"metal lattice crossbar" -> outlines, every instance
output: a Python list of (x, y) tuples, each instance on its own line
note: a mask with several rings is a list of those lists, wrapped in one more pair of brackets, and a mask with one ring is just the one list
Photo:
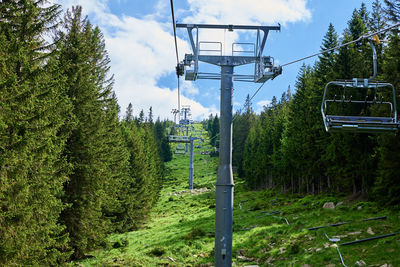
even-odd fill
[[(276, 26), (261, 26), (239, 25), (225, 25), (203, 24), (176, 24), (176, 28), (186, 28), (188, 32), (190, 43), (192, 48), (193, 54), (186, 54), (183, 63), (185, 67), (185, 79), (193, 81), (197, 79), (214, 79), (221, 80), (222, 73), (205, 73), (199, 71), (199, 62), (203, 62), (219, 66), (226, 65), (230, 65), (237, 66), (249, 64), (255, 64), (254, 74), (232, 74), (236, 82), (237, 81), (262, 83), (270, 79), (274, 78), (281, 73), (281, 67), (275, 67), (272, 58), (268, 56), (263, 56), (263, 52), (268, 34), (270, 30), (280, 31), (280, 25)], [(199, 41), (199, 29), (223, 29), (231, 31), (236, 30), (257, 30), (257, 43), (232, 43), (232, 56), (222, 55), (222, 43), (218, 42), (203, 41)], [(205, 44), (209, 46), (217, 44), (219, 48), (204, 48)], [(247, 47), (252, 47), (248, 50), (242, 48), (239, 50), (236, 46)], [(197, 31), (195, 36), (192, 34), (194, 29)], [(192, 69), (188, 68), (193, 65)]]

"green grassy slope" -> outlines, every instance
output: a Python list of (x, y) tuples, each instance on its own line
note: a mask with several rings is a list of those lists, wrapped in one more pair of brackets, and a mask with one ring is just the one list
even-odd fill
[[(263, 266), (301, 266), (305, 264), (312, 266), (341, 266), (337, 248), (326, 237), (340, 236), (340, 243), (400, 231), (400, 213), (380, 209), (374, 203), (351, 201), (330, 196), (308, 196), (304, 197), (277, 193), (270, 190), (260, 191), (246, 191), (243, 181), (236, 179), (235, 184), (233, 250), (233, 261), (236, 266), (256, 265)], [(194, 164), (194, 189), (191, 193), (187, 188), (188, 182), (189, 155), (175, 155), (172, 161), (167, 164), (168, 172), (159, 201), (153, 210), (150, 222), (139, 231), (111, 235), (105, 249), (91, 252), (91, 257), (76, 264), (87, 266), (213, 266), (215, 202), (215, 184), (218, 159), (199, 154), (206, 148), (196, 148)], [(400, 235), (346, 246), (338, 246), (347, 266), (353, 266), (362, 260), (368, 266), (380, 266), (384, 264), (400, 267)], [(340, 226), (323, 228), (315, 231), (306, 230), (310, 227), (350, 221), (354, 222)], [(344, 204), (333, 210), (322, 209), (323, 204), (330, 201), (337, 203), (344, 200)], [(360, 221), (361, 219), (387, 215), (387, 220)]]

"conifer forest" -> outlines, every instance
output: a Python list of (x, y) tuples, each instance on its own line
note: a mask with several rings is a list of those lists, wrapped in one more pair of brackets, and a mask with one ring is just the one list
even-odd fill
[[(132, 244), (147, 249), (138, 232), (157, 228), (151, 223), (157, 218), (163, 221), (179, 200), (191, 207), (175, 221), (177, 227), (188, 223), (191, 210), (206, 202), (205, 211), (215, 208), (214, 194), (219, 143), (220, 114), (213, 114), (195, 125), (204, 132), (203, 138), (211, 153), (201, 154), (195, 162), (195, 190), (204, 189), (208, 197), (184, 201), (181, 195), (174, 193), (179, 187), (171, 184), (180, 167), (185, 187), (187, 180), (185, 156), (173, 154), (176, 144), (168, 143), (168, 135), (175, 122), (154, 117), (152, 107), (137, 113), (134, 103), (121, 112), (114, 89), (114, 78), (103, 34), (84, 14), (80, 5), (63, 11), (60, 5), (43, 0), (0, 1), (0, 266), (77, 266), (96, 251), (96, 257), (105, 261), (85, 262), (85, 266), (204, 266), (212, 261), (213, 234), (207, 223), (214, 224), (212, 214), (205, 220), (181, 229), (184, 245), (170, 251), (189, 251), (186, 256), (167, 256), (169, 247), (149, 247), (149, 252), (141, 253), (160, 261), (127, 258), (120, 262), (118, 256), (109, 259), (98, 251), (124, 250), (119, 248)], [(268, 203), (287, 197), (281, 205), (303, 201), (301, 205), (286, 208), (285, 222), (296, 220), (293, 212), (315, 198), (360, 200), (399, 217), (400, 201), (400, 134), (327, 133), (321, 118), (322, 89), (329, 81), (359, 77), (371, 77), (372, 51), (368, 42), (355, 42), (320, 55), (313, 65), (303, 64), (298, 71), (295, 88), (282, 88), (283, 94), (274, 98), (260, 113), (255, 112), (249, 94), (244, 108), (234, 113), (232, 163), (237, 184), (235, 210), (260, 210), (266, 207), (260, 200), (250, 200), (253, 193), (268, 197)], [(362, 35), (400, 22), (400, 0), (376, 0), (370, 10), (363, 3), (352, 13), (343, 32), (337, 32), (331, 23), (320, 45), (322, 51), (357, 39)], [(258, 244), (234, 238), (234, 244), (244, 244), (252, 250), (237, 245), (233, 254), (238, 267), (243, 258), (260, 266), (301, 266), (310, 259), (295, 241), (309, 234), (301, 232), (284, 250), (264, 248), (256, 251)], [(379, 33), (381, 44), (376, 46), (378, 66), (377, 80), (393, 84), (396, 89), (396, 98), (400, 104), (400, 31), (398, 27)], [(400, 263), (398, 235), (393, 242), (397, 252), (388, 252), (394, 265)], [(329, 260), (321, 256), (306, 266), (325, 266)], [(298, 234), (300, 222), (295, 229), (281, 231), (276, 234)], [(129, 242), (115, 241), (117, 236), (124, 236)], [(400, 223), (393, 222), (393, 230), (399, 231)], [(331, 218), (346, 220), (337, 214)], [(338, 258), (335, 249), (332, 258)], [(236, 221), (234, 228), (242, 225)], [(250, 228), (260, 224), (254, 222)]]

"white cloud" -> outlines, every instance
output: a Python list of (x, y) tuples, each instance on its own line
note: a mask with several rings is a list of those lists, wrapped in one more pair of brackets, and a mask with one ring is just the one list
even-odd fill
[[(131, 101), (136, 112), (142, 109), (147, 110), (151, 105), (155, 116), (173, 119), (170, 110), (177, 107), (177, 88), (166, 88), (159, 85), (162, 78), (175, 72), (176, 58), (168, 4), (164, 1), (156, 1), (153, 14), (144, 14), (140, 18), (129, 16), (118, 17), (112, 13), (108, 7), (110, 0), (54, 0), (63, 5), (65, 11), (73, 5), (82, 5), (84, 14), (89, 14), (92, 23), (98, 25), (104, 33), (106, 45), (111, 61), (111, 72), (115, 74), (115, 89), (123, 115), (127, 104)], [(176, 14), (182, 14), (179, 20), (188, 23), (260, 24), (264, 25), (280, 23), (282, 24), (310, 19), (311, 14), (306, 5), (307, 0), (187, 0), (189, 5), (189, 11), (180, 10), (176, 7)], [(209, 113), (217, 113), (215, 106), (205, 107), (193, 98), (199, 94), (199, 90), (193, 82), (182, 82), (182, 89), (181, 104), (191, 105), (194, 120), (207, 117)], [(200, 31), (200, 38), (209, 41), (226, 41), (223, 49), (226, 55), (231, 53), (231, 43), (239, 38), (238, 32), (217, 31)], [(190, 53), (191, 49), (187, 41), (178, 38), (179, 53), (182, 61), (184, 53)], [(182, 30), (177, 32), (184, 37), (188, 34)]]
[[(141, 19), (129, 16), (124, 16), (120, 18), (109, 12), (106, 1), (85, 0), (87, 1), (71, 0), (60, 1), (65, 9), (78, 4), (83, 7), (83, 13), (91, 15), (92, 22), (98, 25), (104, 33), (107, 50), (111, 60), (111, 72), (115, 74), (115, 83), (114, 87), (121, 107), (121, 114), (124, 114), (126, 106), (131, 102), (136, 112), (142, 109), (146, 111), (152, 105), (154, 114), (163, 118), (173, 118), (170, 111), (177, 106), (177, 89), (158, 86), (159, 80), (175, 71), (176, 60), (173, 35), (169, 31), (172, 25), (160, 23), (154, 19), (161, 15), (158, 13), (153, 16), (146, 16)], [(198, 89), (191, 82), (182, 82), (182, 88), (185, 96), (181, 96), (181, 103), (191, 105), (192, 113), (195, 119), (201, 119), (207, 117), (209, 113), (217, 111), (214, 107), (207, 108), (190, 98), (198, 94)], [(189, 51), (188, 43), (178, 37), (178, 45), (181, 55)], [(160, 11), (162, 4), (156, 9)]]
[(243, 24), (259, 24), (263, 25), (280, 23), (284, 25), (291, 22), (304, 21), (311, 19), (311, 12), (306, 6), (308, 0), (222, 0), (188, 0), (192, 14), (194, 14), (190, 17), (185, 19), (188, 23), (204, 23)]
[[(184, 23), (193, 23), (198, 24), (202, 23), (213, 24), (259, 25), (277, 25), (278, 22), (284, 26), (288, 23), (303, 21), (307, 21), (311, 19), (311, 12), (306, 5), (308, 0), (216, 0), (188, 0), (191, 15), (183, 19)], [(223, 42), (223, 50), (225, 55), (231, 54), (232, 50), (231, 44), (239, 39), (239, 31), (230, 32), (225, 30), (203, 30), (200, 30), (200, 40), (216, 42)], [(184, 10), (179, 10), (178, 13), (184, 13)]]
[(264, 110), (264, 107), (268, 107), (271, 103), (273, 101), (269, 100), (262, 100), (256, 103), (256, 105), (257, 105), (255, 109), (255, 112), (258, 113)]
[(199, 94), (199, 90), (192, 81), (183, 81), (182, 88), (182, 94), (190, 96), (195, 96)]

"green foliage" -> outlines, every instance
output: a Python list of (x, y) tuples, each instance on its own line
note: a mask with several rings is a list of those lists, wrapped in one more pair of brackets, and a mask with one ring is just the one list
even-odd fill
[(43, 38), (55, 24), (61, 9), (56, 5), (43, 6), (44, 1), (3, 1), (0, 6), (0, 26), (0, 193), (0, 266), (57, 265), (70, 256), (70, 250), (67, 245), (68, 235), (64, 233), (65, 227), (58, 220), (63, 205), (60, 199), (63, 195), (62, 186), (67, 179), (70, 167), (62, 153), (68, 132), (64, 130), (69, 121), (68, 117), (71, 113), (71, 104), (65, 92), (65, 78), (60, 73), (60, 64), (51, 49), (53, 44), (48, 45)]
[(202, 123), (207, 124), (207, 128), (206, 129), (209, 135), (211, 145), (215, 147), (219, 147), (219, 130), (220, 132), (219, 123), (219, 119), (217, 113), (214, 118), (211, 113), (209, 119)]
[(249, 94), (246, 99), (246, 103), (245, 111), (242, 113), (239, 112), (234, 115), (233, 128), (233, 144), (232, 161), (232, 165), (238, 168), (238, 175), (242, 178), (244, 174), (243, 167), (243, 159), (245, 143), (250, 131), (252, 124), (254, 123), (255, 115), (252, 109), (251, 104), (249, 98)]
[(161, 187), (161, 181), (163, 170), (163, 166), (155, 136), (150, 126), (146, 124), (142, 124), (138, 127), (133, 121), (124, 121), (122, 127), (122, 131), (126, 146), (129, 153), (129, 177), (122, 186), (124, 192), (121, 197), (124, 209), (119, 218), (122, 224), (120, 231), (127, 231), (139, 228), (147, 219), (151, 208), (158, 198), (159, 191)]
[[(295, 94), (287, 98), (283, 96), (279, 102), (274, 98), (271, 104), (260, 114), (255, 117), (246, 137), (243, 151), (241, 147), (241, 136), (237, 135), (233, 150), (243, 154), (242, 162), (243, 172), (247, 185), (251, 188), (279, 188), (283, 192), (314, 193), (333, 192), (337, 194), (347, 194), (351, 193), (365, 197), (374, 197), (389, 205), (397, 205), (400, 199), (394, 192), (398, 191), (400, 184), (396, 174), (399, 170), (398, 155), (398, 138), (391, 135), (381, 135), (378, 139), (377, 135), (342, 133), (326, 133), (323, 127), (320, 110), (323, 89), (328, 82), (337, 79), (351, 79), (355, 77), (370, 77), (372, 73), (372, 51), (367, 41), (360, 41), (320, 55), (314, 66), (302, 66), (297, 77)], [(359, 9), (354, 10), (341, 39), (339, 39), (333, 25), (329, 25), (327, 32), (322, 41), (321, 50), (330, 49), (340, 44), (356, 40), (365, 33), (376, 30), (388, 24), (384, 14), (384, 10), (394, 22), (399, 14), (395, 1), (385, 1), (388, 8), (382, 7), (379, 1), (375, 1), (370, 14), (363, 3)], [(400, 88), (399, 63), (399, 43), (398, 31), (381, 34), (381, 38), (389, 37), (388, 46), (377, 45), (379, 79), (384, 79)], [(331, 109), (339, 113), (344, 111), (353, 114), (362, 114), (370, 111), (357, 107), (339, 104)], [(244, 132), (243, 128), (247, 129), (250, 122), (239, 119), (234, 125), (238, 132)], [(361, 94), (355, 90), (349, 94)]]
[(203, 237), (207, 234), (206, 233), (203, 229), (199, 228), (193, 228), (188, 234), (183, 237), (184, 239), (189, 240), (194, 240), (194, 239)]
[(156, 247), (152, 249), (149, 253), (149, 254), (154, 256), (159, 257), (163, 255), (164, 255), (165, 251), (164, 248), (160, 247)]
[(77, 7), (66, 13), (64, 25), (65, 30), (59, 32), (60, 37), (59, 48), (63, 74), (67, 77), (67, 93), (72, 101), (75, 124), (70, 127), (71, 134), (68, 139), (66, 148), (64, 153), (73, 169), (68, 181), (64, 186), (65, 195), (63, 199), (67, 207), (62, 214), (62, 222), (66, 225), (70, 238), (70, 244), (74, 251), (74, 258), (80, 258), (86, 252), (100, 245), (106, 235), (114, 230), (117, 224), (113, 224), (115, 215), (119, 213), (122, 207), (119, 202), (119, 197), (122, 183), (128, 174), (128, 156), (122, 140), (118, 118), (118, 108), (115, 97), (112, 91), (112, 77), (109, 77), (109, 59), (105, 50), (104, 39), (99, 29), (92, 26), (87, 20), (81, 16), (81, 8)]
[[(374, 207), (380, 207), (370, 202), (359, 202), (323, 194), (302, 196), (295, 194), (282, 194), (274, 190), (247, 191), (243, 185), (244, 180), (235, 177), (235, 187), (232, 261), (237, 266), (257, 265), (262, 266), (300, 266), (307, 264), (315, 266), (334, 264), (338, 267), (341, 263), (335, 247), (325, 236), (324, 232), (330, 237), (340, 235), (343, 242), (374, 236), (367, 232), (369, 227), (376, 235), (397, 231), (400, 225), (399, 212), (390, 212)], [(215, 186), (217, 159), (204, 155), (195, 155), (195, 182), (212, 190), (201, 193), (187, 191), (187, 171), (188, 157), (175, 154), (173, 160), (167, 163), (167, 174), (160, 198), (151, 214), (151, 218), (146, 227), (132, 232), (112, 235), (108, 238), (112, 244), (125, 239), (129, 241), (128, 246), (116, 249), (104, 249), (91, 252), (94, 257), (74, 263), (86, 266), (103, 266), (119, 264), (129, 266), (156, 266), (163, 265), (192, 266), (213, 265), (214, 248), (215, 210), (207, 208), (215, 202)], [(362, 258), (368, 265), (379, 266), (386, 264), (396, 266), (400, 263), (397, 256), (400, 243), (395, 236), (385, 239), (373, 240), (352, 246), (340, 247), (346, 265), (353, 265)], [(328, 210), (321, 208), (326, 201), (343, 202), (343, 204), (334, 210)], [(351, 221), (351, 223), (335, 227), (329, 227), (312, 231), (306, 228)], [(364, 219), (387, 215), (387, 220), (360, 221)], [(281, 211), (269, 216), (262, 216), (273, 211)]]

